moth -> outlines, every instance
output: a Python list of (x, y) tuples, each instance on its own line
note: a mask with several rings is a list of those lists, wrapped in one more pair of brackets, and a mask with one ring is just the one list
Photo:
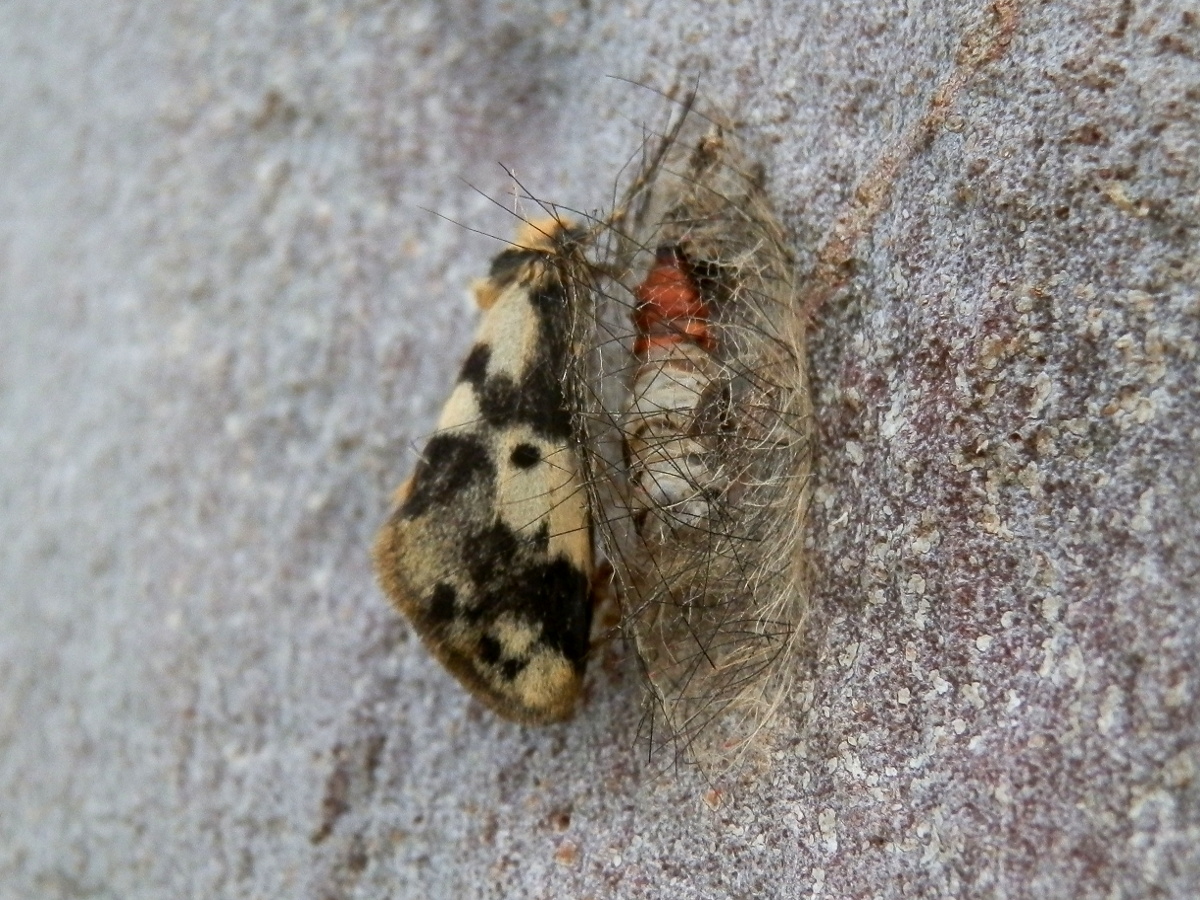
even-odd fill
[(616, 568), (625, 632), (635, 648), (649, 689), (647, 715), (651, 744), (673, 744), (678, 754), (714, 773), (752, 759), (769, 722), (795, 679), (795, 658), (809, 604), (803, 539), (814, 434), (807, 369), (806, 324), (797, 299), (795, 264), (764, 188), (762, 169), (750, 162), (731, 128), (716, 115), (694, 115), (673, 137), (659, 169), (638, 179), (643, 193), (623, 229), (628, 264), (622, 259), (624, 293), (609, 291), (607, 298), (623, 297), (626, 393), (612, 414), (623, 448), (622, 468), (613, 477), (625, 480), (624, 506), (611, 512), (594, 500), (600, 544)]
[(413, 474), (394, 494), (394, 509), (378, 534), (373, 553), (378, 581), (393, 604), (408, 617), (428, 648), (473, 694), (502, 717), (528, 724), (545, 724), (570, 718), (580, 694), (590, 640), (594, 564), (592, 515), (582, 483), (578, 433), (568, 372), (577, 351), (570, 338), (581, 299), (580, 252), (584, 231), (555, 217), (525, 224), (512, 245), (493, 259), (489, 276), (474, 287), (483, 316), (471, 351)]
[(808, 608), (804, 533), (813, 437), (803, 315), (796, 300), (795, 266), (766, 194), (761, 170), (749, 162), (727, 124), (694, 112), (691, 92), (662, 133), (643, 139), (641, 161), (616, 205), (579, 226), (554, 216), (525, 226), (474, 292), (485, 317), (458, 381), (412, 476), (396, 493), (394, 510), (378, 534), (373, 555), (380, 584), (439, 660), (478, 698), (505, 718), (540, 725), (571, 717), (581, 693), (595, 603), (610, 561), (622, 614), (621, 624), (645, 677), (652, 744), (667, 741), (709, 770), (730, 768), (745, 760), (793, 682), (793, 659)]

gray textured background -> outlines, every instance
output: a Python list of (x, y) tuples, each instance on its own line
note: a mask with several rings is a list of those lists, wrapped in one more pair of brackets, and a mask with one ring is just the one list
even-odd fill
[[(1200, 891), (1200, 466), (1200, 8), (1189, 2), (728, 3), (195, 2), (74, 4), (9, 0), (0, 7), (0, 896), (16, 898), (301, 897), (1193, 897)], [(696, 73), (710, 98), (736, 111), (765, 150), (771, 188), (821, 310), (811, 340), (821, 443), (812, 536), (820, 614), (798, 694), (785, 711), (774, 768), (757, 783), (709, 785), (691, 771), (662, 774), (636, 750), (637, 680), (619, 645), (594, 670), (588, 704), (575, 723), (536, 732), (495, 721), (436, 667), (374, 589), (365, 548), (432, 421), (474, 326), (464, 288), (498, 246), (421, 208), (495, 235), (511, 234), (511, 216), (483, 196), (511, 196), (505, 162), (537, 193), (590, 208), (602, 204), (654, 98), (605, 74), (662, 85)]]

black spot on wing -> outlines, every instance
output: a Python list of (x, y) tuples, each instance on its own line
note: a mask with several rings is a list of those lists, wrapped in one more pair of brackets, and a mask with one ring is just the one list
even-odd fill
[(549, 521), (542, 521), (533, 535), (528, 538), (531, 548), (536, 552), (540, 554), (546, 554), (549, 544)]
[(541, 436), (551, 440), (565, 441), (572, 436), (572, 422), (563, 387), (566, 364), (564, 356), (553, 356), (545, 346), (539, 344), (525, 372), (518, 382), (506, 374), (486, 373), (486, 354), (491, 353), (485, 345), (479, 345), (472, 354), (463, 370), (462, 380), (469, 381), (474, 388), (482, 420), (493, 430), (525, 425)]
[(520, 418), (521, 422), (531, 427), (536, 434), (552, 440), (565, 442), (572, 437), (572, 417), (567, 404), (562, 380), (565, 372), (565, 360), (550, 361), (548, 354), (540, 353), (538, 362), (527, 372), (520, 387), (521, 396), (528, 400)]
[(528, 660), (520, 659), (507, 659), (501, 665), (501, 674), (504, 679), (511, 681), (515, 679), (528, 665)]
[[(485, 588), (503, 581), (507, 570), (519, 564), (522, 551), (521, 541), (513, 530), (502, 522), (497, 521), (487, 528), (467, 537), (464, 548), (464, 563), (470, 578), (479, 588)], [(484, 603), (486, 609), (490, 604)]]
[(491, 354), (491, 349), (489, 345), (480, 343), (473, 346), (461, 369), (459, 380), (469, 382), (477, 389), (483, 384)]
[(558, 650), (582, 672), (588, 649), (592, 614), (589, 577), (585, 573), (564, 559), (559, 558), (530, 570), (529, 586), (534, 595), (543, 597), (546, 602), (542, 638), (543, 642)]
[(527, 413), (536, 403), (535, 398), (523, 394), (520, 386), (509, 375), (493, 374), (475, 385), (477, 400), (483, 420), (492, 428), (501, 429), (518, 423), (526, 417)]
[(520, 443), (513, 450), (509, 459), (513, 465), (521, 469), (528, 469), (541, 462), (542, 458), (541, 450), (537, 446), (527, 443)]
[(495, 615), (508, 612), (527, 622), (536, 623), (541, 626), (537, 647), (546, 647), (559, 653), (572, 663), (578, 671), (583, 672), (589, 641), (592, 612), (589, 577), (565, 559), (556, 560), (508, 567), (501, 577), (485, 588), (481, 604)]
[(456, 617), (456, 601), (457, 593), (452, 586), (440, 581), (435, 587), (428, 604), (428, 614), (432, 623), (439, 624), (450, 622)]
[(496, 471), (487, 447), (479, 437), (471, 434), (434, 434), (426, 446), (423, 456), (414, 473), (409, 494), (399, 511), (399, 515), (405, 518), (413, 518), (424, 515), (430, 508), (451, 503), (465, 488), (474, 483), (495, 480)]
[[(533, 350), (517, 378), (504, 374), (487, 372), (492, 350), (487, 344), (475, 344), (462, 367), (459, 380), (470, 383), (474, 389), (483, 421), (491, 428), (500, 429), (522, 425), (528, 426), (541, 436), (562, 441), (572, 436), (572, 421), (563, 386), (567, 367), (569, 347), (569, 312), (566, 291), (558, 279), (548, 278), (530, 288), (527, 298), (536, 315), (538, 334), (532, 345)], [(499, 255), (493, 266), (493, 278), (497, 277), (495, 265), (505, 268), (507, 259), (514, 254), (524, 260), (541, 254), (509, 250)]]
[(481, 660), (489, 665), (495, 665), (500, 661), (503, 655), (503, 648), (499, 641), (490, 635), (485, 635), (481, 636), (478, 642), (478, 652)]
[(541, 434), (551, 438), (566, 440), (572, 436), (572, 420), (563, 385), (569, 357), (569, 311), (566, 290), (560, 281), (552, 281), (531, 291), (529, 300), (538, 316), (540, 333), (536, 358), (523, 375), (521, 389), (526, 396), (539, 398), (535, 406), (531, 406), (525, 422)]
[(501, 678), (512, 682), (528, 665), (528, 658), (505, 656), (503, 646), (500, 641), (490, 635), (484, 635), (478, 640), (477, 649), (480, 661), (490, 666), (499, 666)]

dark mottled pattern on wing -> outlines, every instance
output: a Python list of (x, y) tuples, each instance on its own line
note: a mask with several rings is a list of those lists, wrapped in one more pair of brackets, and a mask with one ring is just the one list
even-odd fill
[(457, 613), (456, 603), (457, 593), (453, 586), (440, 582), (433, 589), (428, 607), (429, 621), (434, 624), (449, 622)]
[(483, 384), (491, 354), (491, 348), (486, 344), (476, 344), (471, 350), (462, 367), (459, 378), (459, 382), (468, 382), (477, 388)]
[[(582, 674), (588, 649), (592, 612), (589, 577), (564, 559), (557, 558), (549, 562), (517, 569), (499, 585), (493, 585), (492, 597), (499, 601), (502, 591), (508, 591), (508, 597), (534, 599), (541, 598), (544, 602), (536, 607), (540, 610), (543, 624), (543, 641), (572, 661)], [(585, 602), (578, 604), (552, 603), (551, 597), (573, 596), (582, 597)]]
[(541, 334), (533, 356), (519, 379), (488, 372), (490, 349), (481, 343), (473, 348), (461, 370), (460, 380), (470, 383), (475, 389), (482, 415), (488, 426), (497, 429), (523, 424), (529, 425), (543, 438), (565, 441), (572, 437), (572, 418), (566, 399), (563, 381), (568, 347), (566, 314), (567, 298), (563, 285), (555, 282), (530, 292), (529, 299), (538, 316)]
[(404, 518), (413, 519), (426, 514), (434, 507), (442, 507), (456, 502), (464, 489), (473, 484), (494, 484), (496, 468), (484, 439), (478, 434), (440, 433), (433, 436), (427, 445), (412, 479), (412, 490), (397, 514)]
[[(489, 570), (480, 568), (475, 573), (486, 576), (473, 581), (479, 592), (479, 606), (490, 615), (508, 611), (530, 621), (540, 621), (542, 625), (542, 642), (563, 654), (582, 673), (586, 658), (592, 611), (589, 599), (590, 577), (561, 557), (547, 561), (545, 554), (524, 551), (517, 564)], [(568, 597), (581, 599), (579, 603), (562, 602)]]
[[(562, 474), (562, 455), (574, 447), (573, 421), (562, 384), (568, 361), (569, 300), (550, 252), (510, 249), (494, 259), (490, 287), (498, 303), (525, 302), (534, 310), (538, 333), (516, 372), (488, 372), (494, 350), (482, 340), (473, 347), (461, 369), (459, 383), (470, 385), (481, 417), (432, 436), (403, 497), (376, 544), (376, 564), (386, 591), (411, 619), (428, 646), (463, 683), (500, 714), (525, 722), (555, 721), (570, 715), (586, 662), (592, 613), (590, 544), (556, 542), (549, 529), (552, 504), (577, 502), (559, 488), (545, 493), (544, 521), (511, 522), (498, 507), (499, 485), (539, 484), (538, 469)], [(567, 485), (579, 505), (578, 532), (589, 533), (591, 525), (582, 489)], [(531, 289), (517, 297), (503, 292), (511, 283), (528, 281)]]

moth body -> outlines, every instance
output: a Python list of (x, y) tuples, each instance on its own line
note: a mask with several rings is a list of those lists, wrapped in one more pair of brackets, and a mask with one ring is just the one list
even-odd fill
[(644, 540), (655, 542), (667, 539), (678, 527), (703, 527), (710, 518), (712, 496), (723, 488), (719, 477), (709, 469), (707, 449), (694, 434), (698, 411), (719, 371), (710, 351), (716, 342), (709, 327), (709, 309), (680, 249), (673, 245), (659, 246), (654, 264), (634, 293), (637, 302), (633, 315), (636, 334), (633, 351), (637, 361), (623, 427), (630, 486), (630, 507), (635, 527)]
[(794, 262), (764, 188), (762, 169), (749, 159), (719, 115), (705, 115), (667, 133), (663, 148), (634, 180), (640, 191), (622, 228), (621, 280), (626, 292), (611, 292), (625, 316), (626, 393), (615, 409), (623, 450), (625, 490), (613, 515), (596, 519), (602, 548), (613, 559), (624, 610), (623, 622), (649, 686), (646, 734), (713, 772), (766, 759), (770, 723), (794, 682), (795, 656), (808, 610), (807, 561), (803, 546), (813, 434), (803, 318), (797, 301)]

